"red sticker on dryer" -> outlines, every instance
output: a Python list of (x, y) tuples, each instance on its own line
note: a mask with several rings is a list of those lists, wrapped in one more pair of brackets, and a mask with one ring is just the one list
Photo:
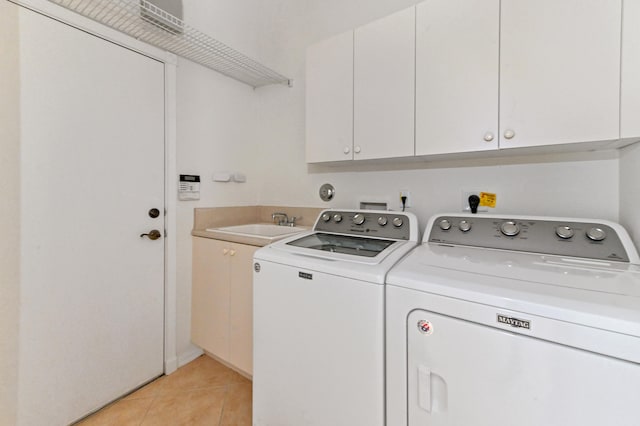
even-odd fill
[(424, 320), (420, 320), (417, 324), (418, 328), (419, 331), (423, 334), (429, 335), (433, 333), (433, 325), (428, 321)]

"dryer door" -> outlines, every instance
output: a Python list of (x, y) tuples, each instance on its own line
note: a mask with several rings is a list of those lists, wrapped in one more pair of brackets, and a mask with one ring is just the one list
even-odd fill
[(408, 346), (407, 380), (409, 425), (538, 426), (564, 426), (637, 425), (640, 412), (637, 403), (640, 399), (640, 365), (475, 323), (422, 310), (409, 313), (407, 326)]

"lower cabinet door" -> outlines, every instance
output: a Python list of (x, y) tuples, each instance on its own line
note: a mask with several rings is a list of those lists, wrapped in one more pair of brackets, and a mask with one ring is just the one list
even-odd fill
[(228, 242), (204, 238), (193, 237), (192, 309), (192, 320), (191, 335), (193, 343), (214, 355), (224, 360), (229, 360), (229, 309), (230, 251)]
[(233, 244), (231, 250), (230, 286), (229, 293), (229, 363), (246, 373), (251, 375), (253, 370), (253, 276), (252, 272), (253, 256), (258, 247), (245, 245)]

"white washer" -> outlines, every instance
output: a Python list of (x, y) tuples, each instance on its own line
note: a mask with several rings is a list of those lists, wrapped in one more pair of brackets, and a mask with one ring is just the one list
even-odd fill
[(445, 214), (431, 218), (425, 232), (423, 243), (396, 265), (387, 276), (386, 322), (387, 338), (387, 425), (472, 426), (637, 426), (640, 422), (640, 264), (636, 249), (623, 228), (612, 222), (563, 218)]
[(360, 210), (356, 211), (328, 210), (321, 213), (312, 232), (282, 240), (257, 251), (254, 256), (254, 320), (253, 425), (304, 426), (355, 426), (384, 426), (384, 283), (388, 270), (415, 246), (418, 240), (417, 219), (410, 213)]

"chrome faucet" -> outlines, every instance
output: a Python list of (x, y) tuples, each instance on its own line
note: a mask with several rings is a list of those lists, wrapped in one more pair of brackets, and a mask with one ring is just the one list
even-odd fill
[[(274, 222), (281, 226), (288, 226), (292, 227), (296, 226), (296, 220), (303, 218), (301, 217), (289, 217), (286, 213), (276, 212), (272, 214), (272, 218)], [(277, 217), (279, 219), (276, 221)]]
[[(289, 219), (287, 214), (286, 213), (278, 212), (274, 212), (276, 213), (272, 213), (272, 220), (275, 222), (279, 225), (285, 225), (285, 226), (289, 224)], [(277, 217), (278, 218), (280, 219), (276, 222)]]

